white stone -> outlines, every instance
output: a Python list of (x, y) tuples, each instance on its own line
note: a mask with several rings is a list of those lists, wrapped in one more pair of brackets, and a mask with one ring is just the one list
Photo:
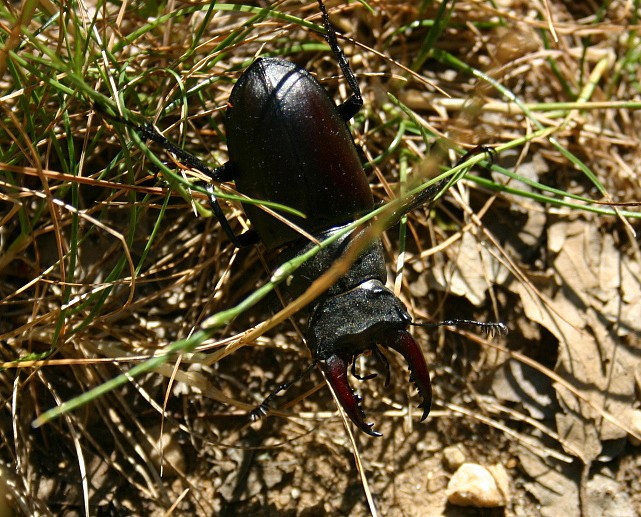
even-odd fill
[(502, 466), (498, 465), (494, 466), (489, 469), (477, 464), (465, 463), (456, 471), (448, 483), (447, 492), (448, 502), (453, 505), (460, 506), (469, 506), (483, 508), (501, 507), (507, 505), (509, 494), (509, 483), (507, 474)]

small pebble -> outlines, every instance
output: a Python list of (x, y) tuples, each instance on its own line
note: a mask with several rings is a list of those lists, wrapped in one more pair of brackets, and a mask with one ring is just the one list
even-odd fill
[(487, 468), (477, 464), (465, 463), (456, 471), (448, 483), (447, 492), (448, 502), (453, 505), (460, 506), (468, 506), (482, 508), (489, 508), (502, 507), (507, 504), (509, 496), (509, 479), (505, 470), (500, 464)]
[(446, 467), (449, 471), (454, 471), (464, 464), (466, 460), (466, 455), (464, 450), (461, 445), (452, 445), (443, 449), (443, 460)]

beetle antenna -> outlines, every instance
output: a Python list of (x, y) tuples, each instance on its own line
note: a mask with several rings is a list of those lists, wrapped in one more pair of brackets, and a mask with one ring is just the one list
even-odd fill
[(464, 319), (454, 319), (452, 320), (447, 320), (435, 323), (427, 322), (413, 322), (409, 325), (425, 327), (435, 327), (452, 326), (456, 327), (469, 326), (474, 326), (480, 328), (487, 334), (492, 336), (499, 335), (508, 335), (508, 328), (503, 322), (494, 322), (490, 323)]
[(268, 414), (271, 408), (271, 403), (274, 397), (280, 393), (285, 391), (308, 375), (316, 365), (317, 361), (315, 360), (309, 365), (292, 380), (288, 382), (281, 384), (257, 406), (249, 412), (249, 417), (252, 422), (259, 420)]

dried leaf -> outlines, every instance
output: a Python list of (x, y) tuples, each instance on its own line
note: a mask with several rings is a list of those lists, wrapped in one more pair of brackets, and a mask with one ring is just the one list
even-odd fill
[(526, 472), (534, 481), (525, 483), (525, 488), (540, 502), (540, 516), (545, 517), (582, 517), (583, 515), (613, 517), (634, 517), (636, 513), (630, 497), (618, 482), (610, 478), (597, 474), (586, 484), (586, 501), (579, 501), (579, 487), (581, 483), (581, 468), (577, 465), (554, 465), (524, 449), (519, 454), (521, 465)]
[(630, 496), (616, 480), (597, 474), (587, 483), (587, 489), (589, 497), (589, 509), (590, 515), (606, 517), (636, 517), (637, 513), (631, 500)]
[[(558, 399), (566, 413), (556, 416), (557, 430), (565, 442), (566, 449), (588, 462), (597, 457), (600, 450), (597, 441), (621, 439), (626, 436), (626, 430), (605, 420), (590, 404), (583, 403), (582, 398), (603, 409), (626, 425), (634, 400), (634, 367), (638, 350), (626, 344), (621, 338), (633, 332), (641, 333), (641, 285), (638, 265), (616, 249), (613, 238), (606, 238), (589, 222), (579, 220), (572, 222), (558, 222), (549, 227), (549, 246), (558, 251), (553, 263), (557, 287), (552, 292), (551, 299), (544, 300), (523, 286), (516, 286), (527, 316), (544, 327), (559, 340), (559, 348), (556, 372), (582, 395), (580, 399), (560, 382), (554, 384)], [(614, 328), (610, 322), (619, 322)], [(625, 291), (626, 297), (620, 295)]]
[(571, 411), (567, 411), (564, 413), (557, 413), (556, 418), (557, 429), (561, 439), (561, 443), (565, 451), (573, 455), (578, 455), (584, 464), (590, 464), (598, 457), (601, 452), (601, 442), (593, 422), (587, 420), (580, 415)]
[(544, 460), (528, 451), (523, 449), (519, 455), (521, 465), (527, 474), (536, 481), (525, 483), (526, 489), (540, 502), (540, 516), (545, 517), (556, 517), (560, 516), (569, 517), (580, 517), (580, 512), (578, 483), (574, 481), (580, 477), (580, 470), (574, 466), (564, 465), (565, 466), (547, 464)]
[(558, 408), (555, 403), (554, 392), (551, 381), (548, 377), (531, 367), (517, 361), (507, 361), (497, 370), (492, 382), (492, 389), (497, 398), (522, 404), (531, 416), (539, 420), (551, 419)]
[(476, 306), (481, 305), (485, 300), (485, 294), (492, 284), (504, 282), (510, 272), (470, 233), (466, 232), (462, 237), (456, 257), (444, 268), (436, 268), (432, 269), (433, 280), (438, 288), (466, 298)]

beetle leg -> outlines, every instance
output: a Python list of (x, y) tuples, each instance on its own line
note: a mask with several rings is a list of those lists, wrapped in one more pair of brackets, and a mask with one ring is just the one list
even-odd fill
[(329, 16), (322, 0), (318, 0), (319, 5), (322, 15), (323, 22), (325, 29), (325, 37), (337, 59), (340, 68), (353, 94), (345, 101), (336, 107), (342, 119), (346, 122), (353, 118), (360, 110), (363, 104), (363, 98), (356, 78), (342, 49), (338, 43), (335, 30), (329, 19)]
[(237, 248), (241, 248), (254, 245), (259, 242), (258, 236), (253, 229), (251, 229), (241, 234), (235, 234), (228, 221), (219, 203), (212, 185), (207, 185), (206, 189), (208, 193), (210, 206), (221, 226), (228, 238)]
[(357, 374), (356, 369), (356, 361), (357, 357), (355, 355), (352, 359), (351, 373), (353, 377), (357, 378), (359, 381), (363, 381), (370, 380), (376, 377), (377, 373), (375, 372), (368, 375), (360, 376), (362, 375)]
[(349, 359), (341, 355), (334, 354), (325, 361), (319, 363), (340, 404), (354, 424), (360, 429), (371, 436), (382, 436), (372, 429), (373, 423), (365, 423), (365, 414), (359, 404), (360, 399), (351, 388), (348, 382), (348, 375), (347, 371)]
[(384, 354), (377, 345), (376, 347), (373, 348), (374, 352), (377, 357), (385, 366), (385, 379), (384, 386), (389, 388), (391, 375), (390, 366), (389, 362)]
[(420, 420), (423, 421), (428, 415), (431, 407), (432, 395), (431, 383), (428, 368), (423, 354), (420, 348), (410, 333), (404, 330), (398, 330), (392, 334), (388, 334), (387, 339), (382, 342), (383, 345), (393, 349), (402, 355), (408, 364), (410, 372), (410, 379), (415, 385), (422, 400), (418, 407), (423, 409), (423, 414)]

